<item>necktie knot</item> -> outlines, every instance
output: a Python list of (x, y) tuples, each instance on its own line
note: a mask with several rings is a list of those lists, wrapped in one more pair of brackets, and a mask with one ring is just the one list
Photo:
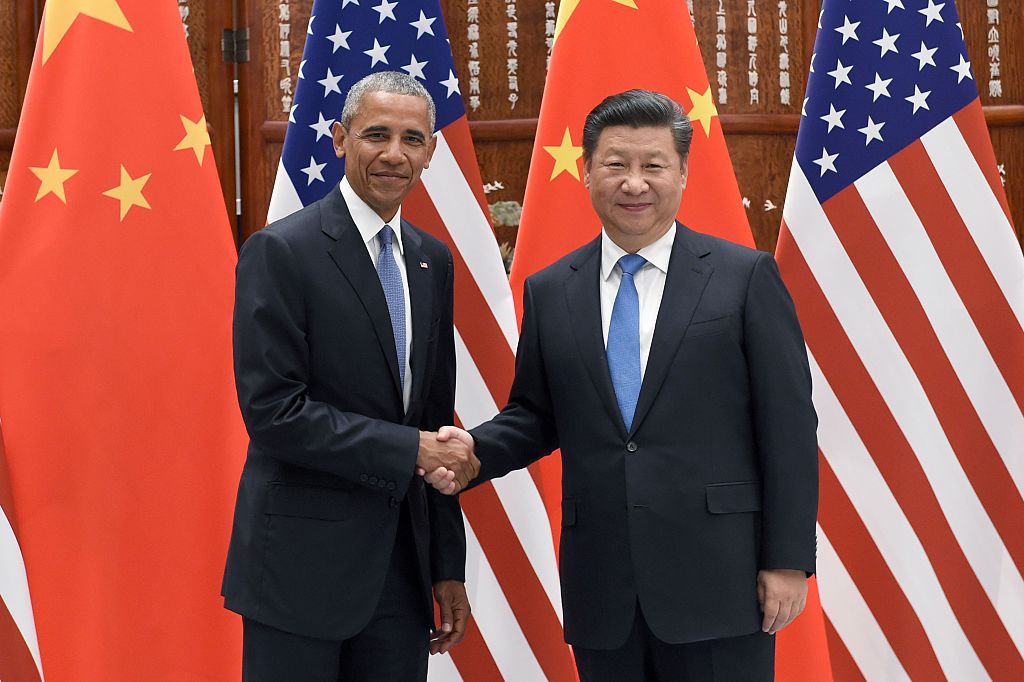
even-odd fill
[(380, 242), (380, 249), (382, 253), (390, 253), (392, 250), (392, 239), (393, 231), (390, 225), (386, 224), (379, 231), (378, 235)]
[(647, 262), (645, 258), (637, 254), (628, 254), (621, 257), (618, 262), (620, 269), (624, 275), (634, 276), (636, 272), (644, 266)]

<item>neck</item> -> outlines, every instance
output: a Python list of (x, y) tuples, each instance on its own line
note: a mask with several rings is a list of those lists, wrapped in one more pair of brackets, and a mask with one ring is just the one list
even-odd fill
[(665, 225), (662, 229), (640, 235), (619, 234), (613, 235), (605, 229), (609, 237), (614, 243), (628, 253), (633, 254), (654, 243), (663, 237), (675, 223), (672, 221)]

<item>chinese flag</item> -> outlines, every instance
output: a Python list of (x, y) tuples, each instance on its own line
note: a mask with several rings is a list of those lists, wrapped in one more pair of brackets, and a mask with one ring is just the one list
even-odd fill
[(0, 408), (20, 544), (24, 559), (46, 680), (238, 680), (240, 673), (240, 630), (237, 618), (222, 609), (219, 591), (235, 491), (246, 438), (233, 391), (230, 337), (235, 252), (179, 13), (171, 0), (47, 0), (0, 214)]
[[(586, 114), (606, 96), (638, 87), (664, 93), (684, 106), (694, 126), (687, 185), (678, 217), (686, 226), (749, 246), (754, 245), (710, 87), (685, 1), (677, 0), (561, 0), (556, 26), (556, 35), (541, 110), (511, 274), (517, 312), (521, 316), (522, 284), (526, 277), (596, 237), (602, 228), (583, 185), (582, 130)], [(822, 614), (812, 581), (808, 612), (792, 628), (781, 633), (777, 668), (780, 681), (831, 679)], [(556, 544), (560, 525), (560, 458), (548, 457), (533, 466), (533, 474), (540, 484)], [(823, 661), (814, 671), (806, 667), (811, 659)], [(821, 653), (821, 657), (808, 657), (809, 648)]]

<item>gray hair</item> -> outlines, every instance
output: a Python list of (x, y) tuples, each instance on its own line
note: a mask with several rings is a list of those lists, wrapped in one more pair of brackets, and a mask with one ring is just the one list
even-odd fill
[(359, 110), (364, 95), (370, 92), (378, 92), (419, 97), (426, 101), (429, 125), (428, 135), (433, 134), (436, 121), (436, 106), (431, 96), (421, 83), (409, 74), (393, 71), (378, 71), (365, 76), (353, 85), (348, 91), (342, 111), (340, 121), (345, 129), (349, 129), (352, 120)]
[(650, 90), (634, 89), (607, 97), (588, 114), (584, 123), (582, 144), (585, 166), (589, 165), (601, 133), (605, 128), (615, 126), (627, 126), (632, 128), (649, 127), (670, 128), (681, 162), (685, 162), (688, 156), (693, 130), (689, 117), (678, 103), (665, 95)]

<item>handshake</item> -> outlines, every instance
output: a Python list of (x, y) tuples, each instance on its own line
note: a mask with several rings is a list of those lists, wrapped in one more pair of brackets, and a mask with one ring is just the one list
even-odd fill
[(441, 493), (448, 495), (456, 494), (465, 488), (480, 471), (480, 463), (474, 452), (474, 439), (467, 431), (453, 426), (444, 426), (437, 432), (420, 432), (419, 448), (416, 463), (416, 473)]

